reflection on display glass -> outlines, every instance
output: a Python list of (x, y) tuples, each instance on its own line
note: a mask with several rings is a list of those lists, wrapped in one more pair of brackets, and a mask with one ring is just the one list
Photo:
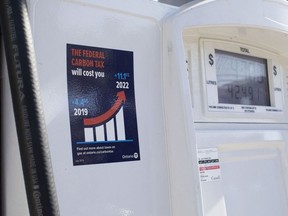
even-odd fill
[(266, 106), (270, 106), (270, 102), (268, 82), (267, 67), (267, 61), (266, 59), (243, 55), (220, 50), (215, 50), (216, 58), (216, 69), (218, 92), (218, 97), (219, 103), (232, 104), (251, 105)]

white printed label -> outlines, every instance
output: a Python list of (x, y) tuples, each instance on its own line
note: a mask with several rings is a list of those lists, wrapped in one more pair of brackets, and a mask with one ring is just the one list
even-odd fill
[(221, 180), (220, 164), (219, 163), (218, 150), (215, 148), (208, 148), (206, 149), (198, 149), (197, 153), (198, 157), (198, 162), (200, 181), (202, 182), (217, 181)]

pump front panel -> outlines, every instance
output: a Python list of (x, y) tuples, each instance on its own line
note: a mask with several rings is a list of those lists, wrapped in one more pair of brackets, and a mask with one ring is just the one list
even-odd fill
[[(166, 69), (163, 73), (164, 79), (166, 110), (166, 126), (170, 132), (168, 141), (171, 164), (172, 191), (180, 197), (177, 191), (181, 190), (187, 199), (196, 204), (197, 209), (190, 207), (188, 201), (177, 202), (177, 197), (173, 197), (174, 213), (180, 215), (183, 208), (197, 215), (210, 216), (271, 215), (284, 216), (288, 214), (288, 115), (287, 104), (288, 92), (287, 81), (288, 67), (287, 14), (283, 13), (283, 9), (288, 7), (287, 3), (282, 1), (256, 1), (244, 3), (238, 0), (227, 1), (194, 2), (165, 21), (164, 28), (167, 34), (164, 40), (167, 52), (164, 48), (164, 58), (167, 64)], [(260, 8), (256, 13), (252, 8)], [(187, 169), (185, 173), (179, 169)]]
[[(208, 39), (204, 32), (209, 31), (218, 34), (222, 32), (236, 32), (238, 28), (228, 27), (203, 29), (203, 33), (195, 37), (187, 36), (193, 33), (193, 28), (183, 32), (183, 36), (187, 54), (192, 101), (194, 109), (195, 141), (196, 141), (199, 178), (201, 187), (203, 210), (203, 215), (263, 215), (267, 216), (273, 214), (284, 216), (288, 213), (287, 202), (287, 116), (287, 83), (285, 74), (288, 74), (286, 63), (288, 58), (279, 55), (277, 51), (273, 51), (271, 44), (252, 44), (249, 37), (250, 31), (257, 35), (257, 29), (246, 29), (246, 33), (241, 39), (229, 40), (224, 36), (214, 39)], [(198, 71), (193, 68), (199, 62)], [(193, 45), (200, 49), (190, 49)], [(258, 30), (260, 36), (261, 29)]]

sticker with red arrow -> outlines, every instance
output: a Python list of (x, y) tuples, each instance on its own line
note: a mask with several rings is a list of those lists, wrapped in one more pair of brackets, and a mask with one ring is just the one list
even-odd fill
[(134, 83), (133, 52), (95, 47), (91, 47), (72, 44), (67, 44), (67, 79), (69, 110), (72, 149), (73, 155), (73, 165), (80, 165), (119, 162), (140, 160), (136, 110), (135, 102)]

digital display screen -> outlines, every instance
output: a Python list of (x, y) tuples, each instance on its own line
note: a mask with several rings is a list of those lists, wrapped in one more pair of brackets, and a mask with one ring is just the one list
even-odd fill
[(216, 70), (218, 93), (218, 99), (219, 103), (228, 104), (248, 105), (261, 106), (270, 106), (270, 101), (268, 80), (267, 65), (267, 59), (244, 55), (215, 49), (216, 60)]

